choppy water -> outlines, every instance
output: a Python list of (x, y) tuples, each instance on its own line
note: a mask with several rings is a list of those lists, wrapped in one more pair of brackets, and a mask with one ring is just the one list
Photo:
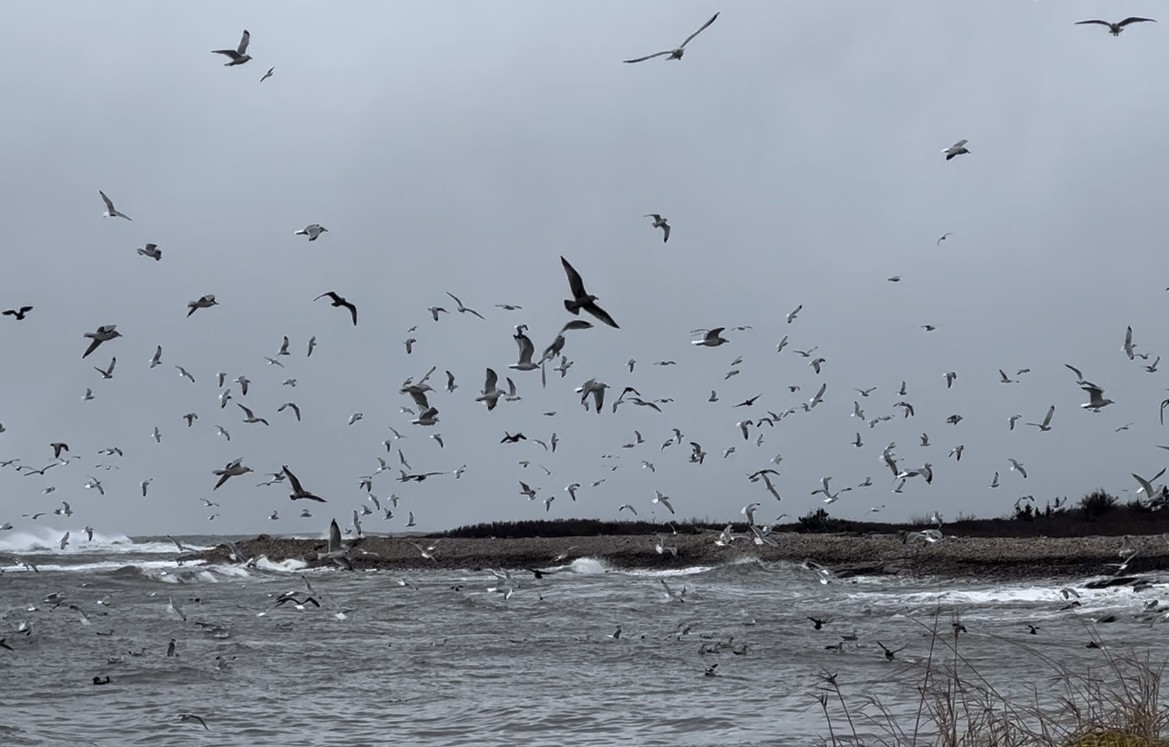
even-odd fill
[[(1165, 640), (1164, 617), (1141, 613), (1152, 599), (1169, 600), (1166, 586), (1085, 591), (1077, 578), (1012, 584), (874, 578), (820, 583), (817, 576), (794, 565), (743, 564), (665, 572), (620, 572), (588, 558), (541, 580), (517, 572), (511, 585), (486, 572), (305, 572), (293, 563), (252, 567), (176, 565), (170, 541), (102, 537), (60, 553), (47, 539), (7, 534), (0, 541), (5, 565), (0, 580), (0, 633), (14, 650), (0, 649), (0, 744), (532, 745), (816, 745), (829, 735), (818, 699), (822, 671), (835, 672), (863, 735), (883, 732), (863, 717), (867, 695), (910, 718), (937, 614), (947, 640), (953, 613), (967, 627), (959, 648), (975, 668), (1007, 693), (1047, 688), (1056, 671), (1044, 656), (1077, 669), (1104, 664), (1106, 652), (1084, 648), (1095, 633), (1111, 652), (1148, 651), (1155, 636)], [(322, 608), (273, 607), (282, 592), (306, 590), (305, 577), (322, 601)], [(1081, 590), (1080, 608), (1060, 611), (1064, 584)], [(199, 714), (210, 728), (177, 719), (185, 712)], [(904, 650), (887, 662), (876, 642)], [(11, 564), (13, 554), (37, 566), (39, 573)], [(216, 538), (180, 538), (197, 547), (216, 543)], [(839, 652), (824, 648), (856, 634)], [(807, 615), (829, 620), (817, 632)], [(165, 655), (170, 638), (176, 639), (177, 657)], [(1105, 625), (1092, 622), (1108, 614), (1119, 619)], [(95, 676), (110, 677), (108, 685), (92, 685)], [(170, 610), (172, 598), (188, 619)]]

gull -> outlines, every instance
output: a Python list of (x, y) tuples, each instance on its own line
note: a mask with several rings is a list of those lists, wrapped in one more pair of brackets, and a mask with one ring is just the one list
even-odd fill
[(162, 350), (161, 346), (159, 344), (156, 349), (149, 362), (149, 367), (152, 368), (156, 367), (161, 364)]
[[(675, 557), (677, 556), (678, 548), (672, 545), (666, 545), (666, 536), (658, 533), (655, 537), (655, 542), (654, 547), (657, 554), (662, 555), (668, 552)], [(673, 592), (663, 579), (659, 580), (666, 586), (667, 592), (667, 598), (674, 598), (677, 592)], [(678, 601), (683, 601), (681, 597), (677, 596)]]
[(84, 337), (91, 339), (91, 342), (82, 356), (83, 359), (92, 353), (103, 343), (121, 336), (121, 333), (117, 332), (116, 325), (103, 325), (98, 327), (96, 331), (84, 333)]
[(446, 370), (445, 373), (447, 377), (446, 391), (449, 393), (453, 393), (453, 392), (458, 386), (455, 382), (455, 377), (450, 370)]
[(240, 387), (242, 396), (246, 396), (248, 393), (248, 388), (251, 382), (246, 376), (240, 376), (234, 379), (233, 378), (233, 383), (237, 383)]
[(661, 228), (663, 231), (663, 243), (667, 242), (670, 234), (670, 230), (671, 230), (666, 218), (664, 218), (659, 214), (647, 214), (642, 217), (653, 217), (653, 221), (652, 228)]
[(214, 294), (206, 294), (195, 300), (188, 302), (188, 312), (187, 316), (189, 317), (197, 310), (203, 308), (209, 308), (218, 304), (215, 298)]
[(520, 493), (527, 496), (530, 500), (534, 500), (536, 497), (536, 491), (532, 488), (526, 483), (522, 481), (518, 481), (520, 486)]
[(203, 718), (196, 714), (192, 713), (183, 713), (178, 715), (179, 721), (183, 723), (194, 722), (198, 722), (206, 730), (210, 730)]
[(963, 418), (963, 416), (959, 414), (954, 414), (946, 417), (946, 422), (950, 424), (957, 425)]
[(810, 361), (809, 366), (813, 367), (816, 374), (820, 374), (822, 365), (826, 363), (826, 359), (822, 357), (818, 357)]
[(626, 503), (618, 507), (618, 513), (623, 510), (627, 510), (631, 512), (634, 516), (638, 516), (636, 509), (630, 504)]
[(588, 410), (587, 400), (590, 394), (592, 395), (595, 407), (595, 411), (598, 415), (603, 409), (604, 391), (610, 386), (602, 382), (599, 382), (594, 379), (589, 379), (574, 391), (581, 394), (581, 404)]
[(786, 321), (789, 325), (794, 321), (799, 313), (802, 309), (802, 303), (786, 315)]
[(500, 441), (501, 444), (506, 443), (517, 443), (521, 440), (526, 440), (526, 436), (520, 431), (513, 435), (505, 431), (504, 437)]
[(655, 491), (656, 495), (651, 502), (655, 504), (660, 504), (666, 507), (672, 515), (675, 512), (669, 501), (670, 499), (659, 491)]
[(68, 544), (69, 544), (70, 532), (67, 530), (60, 540), (58, 544), (59, 546), (59, 550), (63, 551)]
[(948, 161), (959, 155), (971, 153), (966, 147), (967, 140), (963, 139), (948, 147), (942, 150), (945, 155), (946, 160)]
[(828, 384), (825, 381), (821, 386), (817, 392), (808, 403), (808, 409), (813, 408), (822, 402)]
[(103, 379), (107, 380), (112, 379), (114, 370), (116, 363), (116, 357), (112, 357), (107, 369), (103, 369), (95, 366), (94, 370), (101, 374)]
[(410, 422), (413, 424), (423, 426), (432, 426), (438, 423), (438, 410), (434, 407), (430, 407), (419, 414), (415, 419)]
[(161, 433), (158, 427), (156, 425), (153, 429), (152, 436), (157, 443), (161, 443)]
[(1149, 373), (1156, 373), (1158, 368), (1161, 357), (1157, 356), (1153, 363), (1149, 365), (1144, 366), (1145, 370)]
[(667, 60), (681, 60), (684, 54), (684, 48), (691, 40), (708, 27), (716, 20), (720, 13), (716, 12), (708, 21), (696, 31), (686, 38), (679, 47), (659, 52), (642, 57), (632, 59), (624, 60), (625, 63), (636, 63), (662, 56), (668, 55)]
[(406, 349), (407, 354), (412, 354), (412, 346), (417, 340), (413, 337), (408, 337), (404, 342)]
[(576, 491), (581, 488), (580, 483), (573, 482), (564, 488), (564, 490), (569, 493), (571, 498), (575, 503), (576, 499)]
[(703, 464), (706, 454), (699, 443), (692, 441), (690, 443), (692, 451), (689, 461), (692, 463), (696, 463)]
[(936, 326), (932, 324), (924, 324), (920, 327), (927, 332), (931, 332), (936, 330)]
[(192, 412), (186, 414), (182, 416), (187, 421), (188, 427), (192, 427), (194, 420), (198, 419), (197, 413)]
[(14, 317), (18, 321), (22, 321), (29, 311), (33, 310), (34, 307), (30, 305), (25, 305), (18, 308), (5, 310), (1, 315)]
[(758, 395), (753, 396), (734, 406), (735, 407), (753, 406), (755, 402), (758, 398), (762, 396), (761, 394), (756, 394)]
[(428, 308), (429, 313), (431, 314), (434, 321), (437, 322), (439, 313), (449, 313), (446, 309), (442, 307), (433, 306)]
[(1100, 387), (1089, 383), (1081, 387), (1083, 391), (1087, 392), (1089, 396), (1089, 402), (1080, 404), (1081, 408), (1092, 410), (1097, 412), (1102, 408), (1114, 402), (1103, 397), (1103, 391)]
[(564, 301), (565, 308), (574, 315), (578, 315), (581, 308), (602, 322), (614, 328), (619, 328), (617, 324), (606, 311), (596, 304), (597, 297), (586, 292), (581, 276), (562, 255), (561, 260), (567, 277), (573, 297)]
[(957, 377), (956, 372), (951, 371), (944, 374), (945, 381), (946, 379), (947, 388), (951, 388), (953, 382)]
[(225, 465), (223, 469), (213, 470), (213, 475), (220, 476), (213, 489), (214, 491), (225, 483), (230, 477), (242, 475), (252, 471), (251, 467), (247, 467), (242, 464), (242, 458), (238, 458)]
[(99, 494), (104, 496), (104, 488), (101, 482), (94, 477), (89, 476), (87, 481), (84, 485), (85, 488), (98, 490)]
[(1000, 382), (1004, 384), (1018, 383), (1018, 379), (1012, 379), (1007, 375), (1003, 369), (999, 369), (1000, 378)]
[(61, 459), (61, 452), (68, 452), (69, 448), (68, 444), (61, 442), (54, 442), (49, 445), (53, 450), (55, 459)]
[(500, 397), (506, 395), (503, 390), (498, 389), (497, 384), (498, 378), (496, 373), (493, 369), (488, 367), (486, 371), (484, 386), (476, 401), (486, 402), (487, 410), (492, 411), (496, 406)]
[(485, 318), (478, 312), (464, 305), (459, 298), (449, 292), (445, 293), (457, 303), (457, 312), (462, 313), (469, 313), (481, 319)]
[(1134, 354), (1135, 346), (1132, 341), (1132, 326), (1127, 326), (1124, 342), (1122, 348), (1123, 351), (1130, 360), (1134, 360)]
[(154, 261), (160, 261), (162, 257), (162, 251), (153, 243), (148, 243), (142, 248), (137, 248), (137, 254), (156, 260)]
[(62, 501), (62, 507), (54, 510), (53, 513), (60, 516), (70, 517), (74, 514), (68, 502)]
[(1095, 24), (1107, 26), (1110, 34), (1117, 37), (1121, 34), (1125, 26), (1133, 23), (1144, 22), (1156, 22), (1155, 19), (1140, 17), (1129, 17), (1115, 23), (1097, 19), (1086, 20), (1077, 22), (1073, 25)]
[(940, 243), (953, 234), (950, 232), (945, 232), (938, 240), (937, 238), (936, 246), (940, 246)]
[[(1042, 422), (1043, 423), (1035, 423), (1029, 422), (1025, 424), (1036, 427), (1043, 433), (1051, 430), (1050, 424), (1055, 410), (1055, 406), (1051, 405), (1048, 410)], [(1012, 428), (1013, 430), (1014, 419), (1012, 419)]]
[(191, 374), (183, 367), (179, 365), (174, 365), (175, 369), (177, 369), (180, 375), (188, 379), (191, 383), (195, 383), (195, 380), (192, 374)]
[(241, 403), (237, 403), (237, 405), (243, 412), (245, 416), (243, 422), (249, 424), (261, 423), (268, 426), (269, 422), (263, 418), (256, 417), (251, 409)]
[(802, 357), (806, 358), (810, 358), (813, 352), (815, 352), (818, 348), (818, 346), (815, 346), (807, 350), (793, 349), (793, 353), (794, 352)]
[(303, 489), (302, 485), (298, 479), (289, 469), (288, 465), (282, 465), (282, 471), (290, 483), (292, 492), (290, 495), (290, 500), (294, 500), (306, 499), (322, 503), (326, 502), (326, 500)]
[(776, 352), (778, 353), (782, 351), (789, 343), (789, 336), (785, 335), (777, 345)]
[(274, 66), (268, 69), (264, 74), (259, 81), (261, 84), (265, 80), (270, 77), (274, 74)]
[(717, 327), (706, 331), (704, 337), (700, 340), (691, 341), (692, 345), (711, 347), (717, 347), (730, 341), (720, 336), (726, 327)]
[(518, 325), (513, 336), (519, 348), (519, 359), (517, 363), (508, 365), (508, 368), (523, 371), (531, 371), (539, 368), (540, 366), (532, 362), (532, 357), (534, 353), (534, 346), (531, 340), (522, 330), (526, 329), (526, 325)]
[(89, 401), (95, 398), (93, 394), (92, 388), (87, 387), (84, 395), (83, 396), (83, 401)]
[(524, 308), (518, 305), (503, 303), (496, 303), (495, 307), (508, 311), (522, 310)]
[(105, 217), (120, 217), (128, 220), (132, 220), (129, 216), (116, 210), (112, 201), (103, 191), (99, 190), (99, 193), (106, 206), (107, 210), (103, 215)]
[(307, 352), (306, 357), (311, 357), (312, 354), (317, 344), (316, 336), (311, 336), (307, 344)]
[(233, 49), (212, 50), (212, 53), (225, 55), (232, 60), (224, 65), (231, 66), (242, 65), (252, 59), (246, 52), (250, 41), (250, 33), (245, 29), (242, 34), (241, 39), (237, 48)]
[(356, 306), (343, 297), (338, 294), (334, 291), (330, 291), (320, 295), (313, 300), (315, 301), (328, 296), (331, 300), (331, 306), (336, 307), (343, 307), (349, 310), (354, 327), (357, 325), (357, 310)]
[(363, 419), (364, 417), (363, 413), (359, 412), (355, 412), (349, 416), (348, 421), (348, 425), (352, 426), (357, 422)]
[(966, 446), (959, 444), (951, 449), (948, 456), (952, 456), (957, 460), (955, 461), (960, 461), (963, 452)]
[(1138, 489), (1137, 494), (1144, 493), (1148, 498), (1152, 498), (1155, 494), (1153, 487), (1153, 483), (1158, 479), (1167, 471), (1164, 468), (1151, 478), (1147, 480), (1136, 474), (1132, 473), (1133, 478), (1137, 480), (1141, 487)]
[(1008, 462), (1010, 463), (1010, 470), (1018, 472), (1025, 480), (1028, 477), (1023, 464), (1014, 458), (1008, 458)]
[(277, 409), (277, 412), (281, 412), (287, 409), (291, 409), (299, 423), (301, 420), (301, 414), (299, 406), (295, 403), (291, 402), (286, 402)]

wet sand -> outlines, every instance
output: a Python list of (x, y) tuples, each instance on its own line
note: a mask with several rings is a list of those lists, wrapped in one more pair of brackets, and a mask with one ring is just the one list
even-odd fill
[[(673, 568), (741, 562), (745, 558), (767, 562), (812, 560), (844, 575), (870, 573), (1005, 579), (1099, 576), (1117, 574), (1124, 539), (1114, 537), (1040, 538), (974, 538), (948, 537), (934, 544), (904, 543), (897, 535), (867, 535), (772, 533), (773, 545), (755, 545), (748, 539), (737, 539), (725, 548), (714, 544), (716, 533), (664, 535), (665, 545), (678, 551), (657, 553), (653, 534), (542, 538), (443, 538), (367, 536), (350, 555), (354, 568), (420, 569), (549, 568), (582, 557), (597, 558), (617, 568)], [(289, 559), (305, 560), (312, 567), (332, 565), (332, 561), (316, 558), (326, 548), (323, 540), (288, 539), (264, 535), (237, 543), (243, 553), (277, 562)], [(1127, 542), (1141, 551), (1123, 571), (1127, 574), (1169, 570), (1169, 543), (1163, 535), (1131, 537)], [(222, 546), (186, 558), (224, 562), (228, 560), (228, 547)], [(424, 548), (436, 545), (430, 552), (434, 559), (425, 558), (412, 542)]]

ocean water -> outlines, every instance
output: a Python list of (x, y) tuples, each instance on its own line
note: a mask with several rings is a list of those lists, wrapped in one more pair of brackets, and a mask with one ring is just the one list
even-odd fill
[[(1135, 652), (1163, 655), (1157, 641), (1167, 641), (1163, 605), (1169, 604), (1166, 584), (1086, 591), (1080, 578), (1003, 584), (939, 579), (860, 578), (827, 582), (796, 564), (743, 563), (672, 571), (622, 571), (586, 557), (542, 578), (514, 570), (510, 579), (477, 571), (341, 572), (260, 561), (253, 566), (176, 564), (177, 547), (167, 538), (96, 537), (60, 552), (51, 538), (9, 533), (0, 536), (0, 635), (13, 650), (0, 648), (0, 745), (818, 745), (830, 735), (819, 699), (826, 673), (834, 673), (863, 742), (876, 745), (884, 731), (874, 699), (910, 730), (931, 645), (948, 661), (954, 619), (966, 627), (956, 643), (965, 663), (1008, 697), (1057, 701), (1059, 666), (1082, 672), (1107, 669), (1107, 657)], [(274, 603), (286, 592), (315, 596), (322, 606)], [(178, 539), (196, 550), (223, 538), (191, 537)], [(832, 694), (833, 726), (851, 733)], [(1080, 606), (1067, 609), (1061, 587), (1077, 590)], [(877, 641), (898, 653), (888, 661)], [(195, 713), (208, 725), (178, 719)], [(819, 631), (807, 617), (826, 620)], [(1105, 648), (1085, 647), (1094, 638)]]

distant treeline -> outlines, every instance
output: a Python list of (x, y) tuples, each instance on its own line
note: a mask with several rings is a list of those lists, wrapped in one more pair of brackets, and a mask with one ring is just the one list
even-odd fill
[[(1169, 496), (1163, 488), (1153, 500), (1134, 500), (1124, 504), (1102, 490), (1093, 491), (1071, 507), (1065, 499), (1037, 509), (1032, 501), (1019, 501), (1011, 517), (977, 518), (961, 515), (954, 521), (942, 520), (942, 533), (971, 537), (1066, 537), (1104, 535), (1143, 535), (1169, 533)], [(727, 523), (692, 518), (675, 522), (614, 521), (580, 518), (494, 522), (464, 526), (434, 535), (456, 538), (491, 538), (574, 537), (604, 535), (649, 535), (667, 532), (695, 534), (723, 531)], [(772, 525), (771, 530), (807, 533), (894, 534), (938, 525), (925, 518), (914, 518), (908, 524), (840, 519), (821, 508), (788, 523)], [(749, 529), (745, 522), (730, 522), (734, 533), (747, 533)]]

